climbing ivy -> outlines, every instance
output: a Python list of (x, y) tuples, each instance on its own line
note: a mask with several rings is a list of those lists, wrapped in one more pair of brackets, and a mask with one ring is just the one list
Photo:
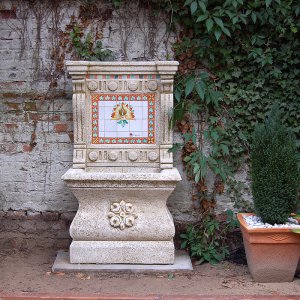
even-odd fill
[[(147, 0), (148, 7), (161, 12), (163, 10), (169, 18), (169, 29), (178, 32), (178, 38), (174, 46), (175, 57), (180, 63), (178, 74), (175, 79), (174, 104), (170, 125), (175, 127), (182, 133), (183, 143), (176, 143), (171, 151), (177, 151), (181, 148), (183, 161), (189, 179), (195, 181), (196, 191), (192, 198), (201, 203), (200, 207), (203, 214), (203, 228), (191, 227), (183, 237), (183, 247), (189, 247), (192, 254), (207, 261), (223, 259), (227, 252), (215, 244), (210, 249), (200, 232), (209, 228), (208, 222), (214, 213), (216, 194), (225, 193), (225, 182), (228, 187), (227, 191), (239, 209), (253, 209), (242, 197), (243, 184), (234, 178), (234, 174), (248, 158), (252, 132), (256, 123), (262, 121), (274, 102), (278, 102), (283, 112), (283, 122), (296, 133), (299, 148), (300, 146), (300, 70), (300, 43), (299, 39), (300, 21), (300, 1), (294, 0)], [(209, 194), (206, 182), (208, 172), (213, 172), (215, 176), (214, 191)], [(113, 0), (117, 9), (122, 5), (123, 0)]]
[[(180, 62), (179, 74), (176, 80), (175, 94), (175, 107), (172, 120), (173, 124), (188, 117), (194, 126), (188, 133), (183, 132), (184, 143), (190, 142), (195, 148), (192, 152), (184, 153), (183, 158), (188, 170), (196, 182), (204, 184), (208, 168), (227, 183), (243, 161), (248, 159), (249, 144), (254, 125), (263, 119), (274, 102), (278, 102), (284, 112), (283, 121), (296, 133), (299, 147), (300, 131), (300, 82), (299, 70), (300, 56), (299, 27), (300, 2), (293, 0), (286, 1), (274, 0), (227, 0), (223, 1), (215, 0), (158, 1), (152, 0), (158, 9), (164, 9), (170, 17), (170, 26), (174, 29), (179, 27), (181, 31), (178, 40), (174, 46), (176, 57)], [(205, 149), (206, 142), (210, 144), (209, 150)], [(187, 148), (177, 144), (173, 149), (180, 147)]]
[(111, 51), (107, 49), (103, 49), (102, 43), (100, 40), (94, 41), (91, 32), (90, 32), (85, 35), (84, 34), (82, 28), (77, 24), (76, 24), (73, 29), (70, 33), (70, 36), (72, 44), (76, 51), (76, 52), (80, 59), (86, 60), (99, 61), (103, 61), (112, 58), (112, 51)]

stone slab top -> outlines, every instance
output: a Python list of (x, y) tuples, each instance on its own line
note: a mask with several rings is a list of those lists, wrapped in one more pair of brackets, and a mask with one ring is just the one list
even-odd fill
[(69, 169), (62, 177), (63, 180), (70, 181), (76, 180), (85, 181), (125, 181), (131, 182), (129, 181), (143, 182), (141, 181), (150, 182), (174, 182), (181, 181), (181, 176), (176, 168), (172, 168), (170, 169), (164, 169), (157, 173), (150, 172), (148, 173), (108, 173), (92, 172), (88, 172), (82, 169)]
[(75, 272), (82, 271), (105, 272), (140, 272), (144, 273), (151, 272), (158, 272), (156, 273), (165, 272), (188, 272), (194, 270), (189, 256), (185, 252), (181, 251), (176, 251), (175, 256), (175, 260), (174, 264), (170, 265), (150, 265), (128, 264), (70, 264), (69, 253), (61, 250), (57, 254), (55, 261), (52, 267), (52, 272)]

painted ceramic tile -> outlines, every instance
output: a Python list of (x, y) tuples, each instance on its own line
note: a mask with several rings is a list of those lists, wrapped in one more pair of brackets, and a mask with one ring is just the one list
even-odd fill
[(144, 94), (91, 94), (92, 108), (92, 144), (153, 144), (155, 141), (155, 94), (148, 93)]

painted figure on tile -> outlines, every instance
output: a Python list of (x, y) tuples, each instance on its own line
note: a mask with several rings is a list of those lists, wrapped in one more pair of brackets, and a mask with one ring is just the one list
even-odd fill
[(113, 111), (111, 117), (112, 120), (118, 120), (117, 124), (120, 124), (123, 128), (127, 123), (128, 125), (128, 120), (134, 120), (135, 118), (134, 112), (132, 106), (131, 106), (128, 104), (123, 102), (118, 104), (113, 108)]

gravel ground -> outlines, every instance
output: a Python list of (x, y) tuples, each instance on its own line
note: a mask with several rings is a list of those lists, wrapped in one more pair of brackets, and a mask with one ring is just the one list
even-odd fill
[(52, 273), (51, 268), (55, 258), (56, 251), (52, 250), (41, 250), (37, 249), (32, 252), (11, 252), (0, 251), (0, 293), (47, 293), (51, 294), (70, 293), (76, 293), (76, 295), (91, 294), (128, 294), (139, 295), (143, 294), (180, 295), (269, 295), (277, 296), (282, 295), (300, 295), (300, 280), (296, 276), (294, 282), (277, 284), (267, 283), (254, 283), (249, 273), (246, 265), (240, 265), (227, 261), (214, 266), (207, 264), (195, 267), (193, 272), (187, 274), (173, 273), (168, 274), (112, 273), (84, 273), (80, 272), (72, 273)]

